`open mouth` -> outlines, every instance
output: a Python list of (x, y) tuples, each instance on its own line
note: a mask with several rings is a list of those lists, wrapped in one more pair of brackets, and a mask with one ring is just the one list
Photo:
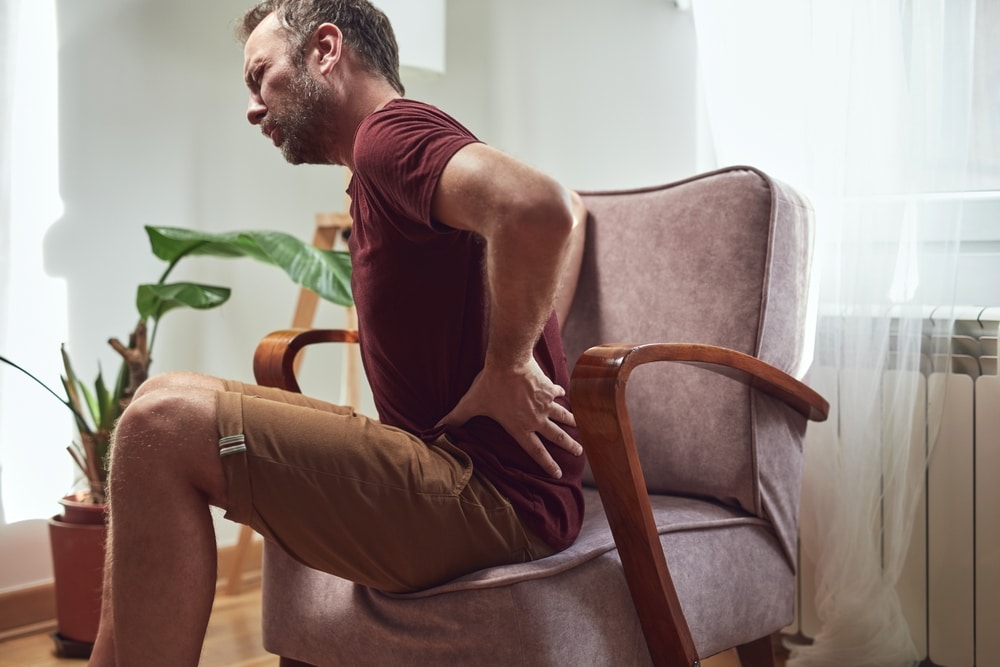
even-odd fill
[(279, 128), (272, 122), (265, 122), (261, 124), (261, 130), (264, 135), (271, 139), (275, 146), (280, 145), (281, 139), (281, 133)]

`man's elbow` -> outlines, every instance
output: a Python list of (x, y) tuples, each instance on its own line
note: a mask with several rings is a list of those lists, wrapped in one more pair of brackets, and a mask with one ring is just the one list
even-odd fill
[(518, 217), (538, 235), (551, 242), (563, 244), (571, 237), (577, 221), (575, 213), (574, 193), (557, 183), (551, 181), (528, 201), (523, 202), (523, 214)]

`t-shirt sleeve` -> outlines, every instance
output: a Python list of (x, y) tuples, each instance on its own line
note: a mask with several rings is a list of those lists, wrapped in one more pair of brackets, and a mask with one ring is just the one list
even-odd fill
[(477, 142), (476, 138), (463, 127), (430, 109), (404, 109), (383, 110), (373, 115), (359, 130), (355, 142), (355, 170), (371, 188), (379, 193), (379, 201), (388, 208), (389, 219), (405, 219), (431, 225), (431, 201), (441, 175), (449, 160), (464, 146)]

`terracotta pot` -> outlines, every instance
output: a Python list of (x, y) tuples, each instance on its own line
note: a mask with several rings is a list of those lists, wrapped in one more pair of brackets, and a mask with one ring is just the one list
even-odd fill
[(58, 632), (54, 636), (58, 653), (65, 656), (88, 654), (96, 638), (100, 616), (103, 581), (104, 551), (107, 530), (105, 505), (84, 502), (79, 497), (71, 496), (60, 500), (64, 513), (48, 521), (54, 573)]

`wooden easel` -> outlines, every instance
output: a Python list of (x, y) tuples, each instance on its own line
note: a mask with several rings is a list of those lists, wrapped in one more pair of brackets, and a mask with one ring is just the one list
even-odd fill
[[(348, 213), (317, 213), (316, 218), (316, 227), (313, 242), (315, 246), (325, 249), (335, 249), (338, 239), (343, 239), (345, 232), (349, 232), (352, 226), (352, 220)], [(358, 357), (354, 346), (346, 346), (345, 350), (344, 367), (344, 382), (342, 388), (343, 404), (358, 409), (360, 398), (360, 369)], [(300, 291), (292, 323), (292, 328), (307, 328), (312, 326), (319, 300), (318, 294), (304, 288)], [(356, 311), (352, 305), (346, 308), (346, 318), (345, 329), (356, 330), (358, 325)], [(298, 373), (304, 353), (300, 353), (294, 363), (295, 372)]]
[[(334, 249), (337, 243), (352, 226), (352, 220), (349, 213), (316, 213), (313, 245), (323, 249)], [(343, 399), (342, 403), (358, 409), (360, 401), (360, 363), (355, 345), (347, 345), (344, 349), (344, 380), (341, 393)], [(253, 537), (254, 531), (248, 525), (241, 526), (237, 544), (234, 550), (229, 576), (225, 588), (225, 593), (231, 595), (239, 593), (241, 588), (246, 559)], [(299, 293), (296, 307), (292, 320), (292, 328), (308, 328), (312, 326), (318, 305), (319, 299), (318, 295), (303, 287)], [(346, 315), (346, 329), (357, 329), (357, 317), (355, 307), (349, 306)], [(297, 374), (303, 354), (301, 352), (293, 364)], [(349, 199), (345, 210), (350, 210)]]

